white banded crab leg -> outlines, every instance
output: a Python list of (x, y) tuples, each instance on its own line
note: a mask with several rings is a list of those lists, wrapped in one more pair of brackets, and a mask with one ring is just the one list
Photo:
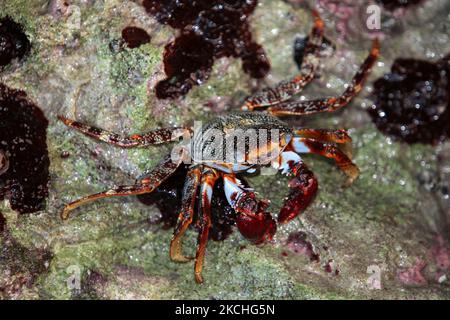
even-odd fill
[(238, 229), (243, 236), (254, 243), (261, 243), (272, 238), (276, 230), (276, 224), (270, 213), (265, 211), (268, 206), (268, 201), (264, 200), (257, 200), (255, 194), (252, 189), (245, 188), (239, 179), (238, 180), (234, 174), (223, 174), (225, 194), (229, 203), (237, 213), (236, 222)]
[(195, 268), (194, 266), (195, 278), (197, 283), (203, 283), (202, 270), (205, 252), (209, 234), (209, 230), (211, 226), (211, 205), (212, 197), (214, 186), (219, 176), (217, 172), (213, 169), (207, 168), (203, 173), (201, 180), (200, 192), (201, 202), (201, 208), (202, 210), (198, 220), (198, 224), (200, 228), (198, 238), (198, 244), (196, 253)]
[(285, 223), (293, 219), (306, 209), (313, 199), (318, 189), (318, 184), (314, 175), (306, 166), (299, 155), (293, 151), (283, 151), (276, 160), (272, 161), (272, 167), (281, 171), (281, 173), (288, 176), (293, 174), (294, 178), (289, 181), (290, 192), (288, 196), (285, 200), (277, 220), (281, 223)]
[(319, 59), (321, 47), (323, 41), (324, 27), (324, 23), (317, 11), (313, 10), (314, 21), (314, 25), (308, 38), (308, 42), (306, 46), (300, 73), (288, 81), (283, 81), (272, 88), (267, 88), (255, 94), (247, 99), (241, 109), (242, 110), (253, 110), (257, 108), (267, 107), (276, 105), (290, 99), (291, 97), (300, 92), (307, 84), (313, 80), (316, 71), (319, 65)]
[(319, 141), (314, 139), (298, 137), (294, 137), (290, 143), (290, 147), (297, 153), (309, 153), (321, 155), (334, 160), (337, 165), (347, 176), (346, 185), (350, 185), (359, 175), (360, 172), (358, 167), (354, 164), (347, 154), (339, 148), (336, 145)]
[(186, 262), (193, 259), (182, 254), (182, 237), (192, 222), (194, 214), (195, 201), (197, 196), (198, 189), (201, 179), (201, 168), (197, 166), (192, 168), (188, 171), (182, 194), (181, 208), (170, 246), (170, 257), (173, 261), (182, 262)]
[(170, 157), (166, 157), (163, 161), (150, 172), (145, 178), (134, 185), (120, 186), (98, 193), (90, 195), (74, 201), (65, 206), (61, 213), (61, 219), (66, 220), (70, 217), (70, 212), (80, 206), (100, 199), (120, 196), (139, 195), (150, 193), (154, 191), (163, 181), (173, 174), (180, 165), (182, 160), (173, 163)]

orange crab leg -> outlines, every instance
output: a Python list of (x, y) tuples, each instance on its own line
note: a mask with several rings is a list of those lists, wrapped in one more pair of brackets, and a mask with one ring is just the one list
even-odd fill
[(170, 257), (173, 261), (182, 262), (186, 262), (193, 259), (182, 254), (182, 238), (187, 229), (192, 222), (194, 213), (194, 208), (201, 177), (201, 167), (195, 167), (188, 171), (185, 184), (183, 188), (182, 206), (170, 245)]
[(294, 134), (299, 137), (311, 139), (322, 142), (326, 142), (340, 144), (339, 148), (352, 160), (353, 155), (352, 144), (351, 145), (352, 140), (347, 131), (342, 129), (338, 130), (320, 129), (298, 129), (294, 130)]
[(320, 112), (331, 112), (343, 107), (349, 103), (362, 89), (362, 87), (371, 69), (379, 56), (379, 41), (375, 39), (370, 53), (353, 78), (351, 83), (341, 96), (307, 101), (287, 101), (273, 106), (268, 109), (268, 112), (276, 116), (289, 115), (303, 115), (312, 114)]
[(256, 108), (266, 107), (280, 103), (289, 99), (294, 95), (300, 92), (308, 83), (314, 79), (314, 75), (319, 64), (319, 55), (323, 39), (324, 29), (324, 23), (317, 11), (313, 10), (314, 21), (314, 25), (307, 43), (300, 73), (289, 81), (282, 81), (274, 87), (265, 89), (248, 98), (241, 110), (252, 110)]
[(211, 206), (212, 194), (214, 186), (216, 182), (219, 177), (217, 173), (213, 170), (209, 170), (202, 175), (201, 190), (202, 215), (199, 217), (199, 223), (200, 229), (198, 239), (198, 245), (196, 253), (195, 268), (194, 266), (195, 278), (197, 283), (203, 283), (202, 271), (205, 252), (209, 234), (209, 230), (211, 226)]
[(146, 178), (135, 185), (125, 186), (121, 186), (105, 191), (96, 194), (90, 195), (67, 204), (61, 212), (61, 217), (64, 221), (68, 219), (71, 211), (83, 205), (93, 201), (105, 198), (120, 196), (139, 195), (153, 192), (161, 183), (176, 171), (182, 161), (175, 163), (171, 161), (170, 157), (168, 157), (158, 165)]
[(88, 136), (107, 143), (123, 148), (127, 148), (140, 147), (174, 141), (178, 138), (189, 132), (189, 129), (176, 127), (172, 128), (164, 128), (155, 130), (142, 135), (136, 134), (129, 136), (121, 136), (115, 133), (105, 130), (84, 124), (80, 122), (68, 119), (62, 116), (57, 117), (66, 125), (79, 131)]
[(303, 128), (301, 129), (294, 130), (294, 134), (304, 138), (308, 138), (324, 142), (329, 142), (342, 144), (347, 143), (352, 141), (351, 137), (348, 134), (347, 130), (339, 129), (340, 130), (320, 129), (311, 129)]
[(345, 185), (350, 185), (359, 175), (360, 172), (359, 169), (344, 152), (334, 145), (327, 143), (325, 143), (311, 139), (305, 138), (294, 137), (291, 142), (289, 147), (293, 149), (296, 153), (309, 153), (318, 154), (334, 160), (340, 169), (346, 174), (348, 178)]

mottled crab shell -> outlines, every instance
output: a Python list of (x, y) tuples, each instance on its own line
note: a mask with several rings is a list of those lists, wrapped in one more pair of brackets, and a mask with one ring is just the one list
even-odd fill
[[(195, 163), (200, 164), (204, 164), (227, 173), (234, 172), (245, 171), (255, 165), (264, 165), (269, 164), (272, 160), (277, 158), (291, 140), (293, 135), (292, 130), (285, 123), (270, 115), (262, 113), (246, 112), (237, 112), (219, 117), (207, 123), (195, 131), (192, 144), (191, 155)], [(236, 150), (235, 143), (240, 143), (238, 142), (243, 141), (245, 149), (245, 161), (231, 161), (226, 157), (227, 147), (227, 141), (231, 150)], [(246, 139), (239, 139), (235, 142), (233, 138), (240, 134), (244, 134)], [(216, 139), (219, 134), (222, 138), (222, 144), (218, 144)], [(255, 139), (258, 144), (250, 143), (251, 136)], [(280, 138), (275, 139), (275, 135)], [(219, 145), (221, 150), (217, 150)], [(222, 151), (220, 155), (216, 153)]]

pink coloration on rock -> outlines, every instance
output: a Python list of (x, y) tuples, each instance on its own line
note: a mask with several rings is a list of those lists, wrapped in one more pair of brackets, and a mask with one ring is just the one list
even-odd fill
[(296, 232), (290, 234), (288, 238), (286, 243), (286, 247), (295, 253), (306, 256), (312, 261), (319, 262), (320, 258), (319, 254), (315, 252), (315, 250), (313, 246), (310, 242), (306, 240), (306, 234), (302, 232)]
[(338, 0), (318, 0), (317, 2), (319, 7), (332, 15), (332, 18), (335, 22), (335, 28), (339, 35), (338, 40), (342, 42), (356, 37), (358, 38), (362, 35), (367, 38), (383, 38), (385, 34), (380, 30), (369, 30), (367, 27), (367, 8), (371, 3), (370, 1)]
[(401, 270), (397, 272), (397, 276), (398, 280), (404, 284), (409, 285), (423, 285), (427, 284), (427, 280), (425, 278), (422, 273), (425, 268), (427, 265), (427, 263), (421, 259), (417, 259), (415, 265), (405, 270)]
[(439, 269), (443, 271), (450, 269), (450, 249), (447, 247), (443, 237), (439, 235), (438, 237), (437, 235), (437, 241), (436, 245), (432, 247), (429, 253), (431, 259), (433, 259), (436, 263)]

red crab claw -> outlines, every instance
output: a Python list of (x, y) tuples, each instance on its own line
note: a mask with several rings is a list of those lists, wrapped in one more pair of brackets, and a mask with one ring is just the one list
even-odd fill
[(278, 217), (278, 223), (287, 223), (308, 207), (317, 192), (318, 186), (317, 180), (312, 172), (302, 163), (292, 169), (296, 177), (289, 181), (290, 193), (286, 199)]
[(247, 192), (242, 194), (236, 203), (235, 210), (238, 214), (236, 220), (237, 226), (241, 234), (250, 241), (255, 244), (259, 244), (272, 239), (276, 231), (276, 223), (269, 212), (265, 211), (269, 204), (266, 200), (257, 201), (254, 192)]

